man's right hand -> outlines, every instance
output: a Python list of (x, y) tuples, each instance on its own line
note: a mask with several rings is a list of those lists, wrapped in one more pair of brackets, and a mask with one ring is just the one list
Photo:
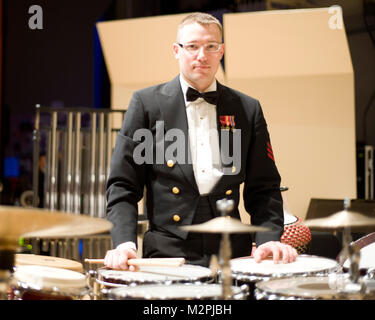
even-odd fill
[(136, 271), (136, 267), (132, 265), (128, 265), (127, 261), (130, 259), (137, 258), (137, 254), (136, 250), (128, 245), (128, 243), (122, 243), (112, 250), (108, 250), (104, 259), (104, 265), (109, 268), (114, 269)]

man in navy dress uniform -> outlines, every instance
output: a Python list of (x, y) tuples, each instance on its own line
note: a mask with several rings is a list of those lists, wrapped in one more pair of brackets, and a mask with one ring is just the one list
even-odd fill
[(274, 261), (286, 263), (294, 261), (297, 256), (296, 249), (279, 241), (284, 229), (282, 197), (280, 191), (280, 177), (275, 163), (266, 123), (259, 102), (255, 99), (221, 84), (214, 78), (224, 53), (224, 45), (222, 41), (222, 27), (219, 21), (207, 13), (194, 13), (184, 19), (178, 27), (177, 40), (173, 45), (173, 52), (179, 63), (180, 74), (169, 82), (136, 91), (130, 102), (121, 131), (118, 135), (111, 163), (111, 170), (107, 185), (107, 219), (113, 223), (112, 236), (114, 249), (107, 252), (104, 264), (110, 268), (135, 270), (126, 263), (129, 258), (136, 258), (137, 248), (137, 233), (138, 201), (142, 198), (145, 186), (147, 191), (146, 202), (149, 230), (145, 233), (143, 241), (143, 257), (184, 257), (189, 264), (208, 266), (212, 254), (218, 254), (221, 234), (202, 234), (183, 231), (178, 227), (205, 222), (221, 215), (216, 206), (216, 201), (225, 198), (234, 200), (234, 209), (229, 215), (240, 220), (238, 208), (240, 196), (240, 184), (244, 182), (243, 197), (246, 211), (251, 215), (251, 224), (271, 228), (271, 232), (257, 233), (253, 240), (250, 234), (231, 234), (232, 257), (250, 256), (253, 242), (257, 245), (253, 254), (257, 263), (271, 254)]

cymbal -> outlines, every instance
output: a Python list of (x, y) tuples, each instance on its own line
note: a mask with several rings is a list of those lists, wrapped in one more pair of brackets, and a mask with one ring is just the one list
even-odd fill
[(180, 227), (182, 230), (191, 232), (204, 233), (249, 233), (269, 231), (270, 229), (263, 227), (256, 226), (243, 224), (239, 219), (233, 218), (229, 216), (219, 217), (210, 220), (201, 224), (185, 226)]
[(100, 218), (95, 218), (88, 216), (58, 211), (51, 211), (34, 208), (28, 208), (8, 206), (0, 206), (0, 246), (6, 247), (10, 246), (14, 248), (14, 243), (17, 244), (19, 237), (38, 237), (42, 238), (55, 237), (68, 237), (81, 236), (106, 232), (112, 228), (112, 224), (107, 220)]
[(349, 227), (356, 229), (368, 229), (370, 228), (375, 229), (375, 218), (370, 217), (358, 212), (351, 210), (345, 209), (329, 216), (324, 218), (320, 218), (307, 220), (303, 221), (305, 225), (312, 229), (340, 229)]

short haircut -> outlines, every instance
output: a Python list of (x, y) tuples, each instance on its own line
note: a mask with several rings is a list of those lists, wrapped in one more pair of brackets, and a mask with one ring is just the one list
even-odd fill
[(180, 32), (185, 25), (193, 24), (194, 23), (198, 23), (203, 25), (216, 24), (220, 30), (221, 38), (223, 34), (223, 30), (222, 25), (219, 20), (210, 14), (200, 12), (196, 12), (189, 15), (182, 20), (178, 26), (177, 37), (177, 41), (179, 41), (180, 36)]

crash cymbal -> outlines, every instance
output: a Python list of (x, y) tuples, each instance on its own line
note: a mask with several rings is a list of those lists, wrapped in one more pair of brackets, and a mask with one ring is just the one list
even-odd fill
[(370, 217), (362, 214), (362, 213), (351, 210), (345, 209), (329, 216), (324, 218), (320, 218), (307, 220), (303, 221), (305, 225), (312, 229), (340, 229), (349, 227), (353, 229), (375, 229), (375, 218)]
[(256, 226), (243, 224), (239, 219), (233, 218), (229, 216), (218, 217), (208, 221), (201, 224), (180, 227), (182, 230), (191, 232), (204, 233), (247, 233), (262, 232), (269, 231), (270, 229), (263, 227)]
[(8, 206), (0, 206), (0, 247), (8, 247), (17, 244), (19, 237), (38, 237), (42, 238), (55, 237), (68, 237), (79, 236), (102, 233), (108, 231), (112, 228), (112, 224), (107, 220), (99, 218), (93, 218), (89, 216), (58, 211), (51, 211), (34, 208), (28, 208)]

